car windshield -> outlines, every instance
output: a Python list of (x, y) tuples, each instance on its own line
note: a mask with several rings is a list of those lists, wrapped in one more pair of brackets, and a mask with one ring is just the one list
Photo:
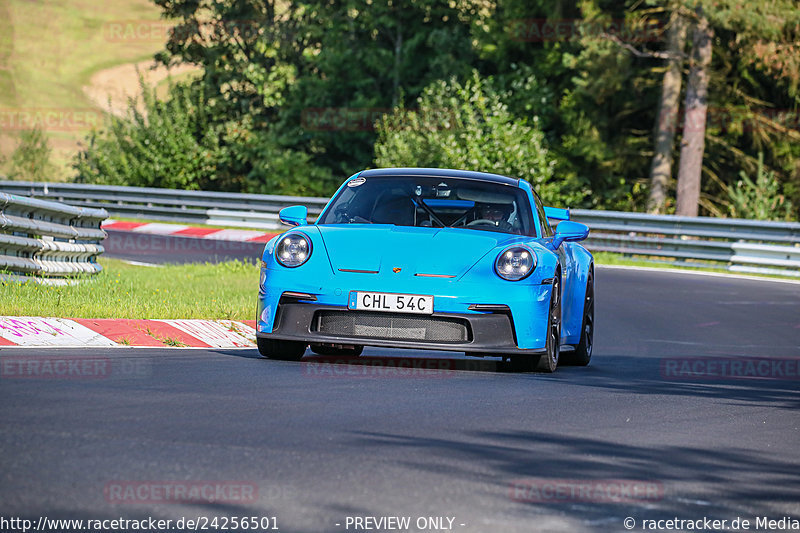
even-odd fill
[(337, 196), (320, 219), (318, 224), (391, 224), (401, 226), (464, 228), (527, 235), (534, 235), (530, 205), (524, 192), (517, 187), (496, 183), (469, 179), (415, 176), (388, 177), (382, 176), (366, 178), (359, 177), (350, 181)]

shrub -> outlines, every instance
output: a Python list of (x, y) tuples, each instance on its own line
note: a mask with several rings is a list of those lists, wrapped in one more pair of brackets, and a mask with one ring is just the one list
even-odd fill
[(219, 157), (219, 134), (208, 122), (202, 93), (187, 86), (172, 86), (168, 101), (158, 101), (154, 91), (141, 81), (143, 109), (139, 109), (137, 100), (131, 100), (125, 117), (108, 116), (104, 130), (92, 133), (87, 140), (89, 145), (78, 154), (74, 167), (78, 173), (76, 181), (120, 185), (193, 189), (203, 188), (215, 181), (217, 161)]
[(728, 207), (730, 216), (737, 218), (743, 218), (761, 220), (790, 220), (793, 212), (791, 202), (787, 200), (780, 190), (780, 184), (773, 171), (765, 171), (762, 152), (759, 152), (757, 170), (755, 181), (749, 178), (744, 171), (740, 171), (740, 180), (733, 186), (729, 186), (727, 190), (729, 200)]
[(52, 151), (47, 138), (40, 126), (36, 125), (32, 130), (23, 130), (20, 134), (19, 142), (11, 156), (10, 161), (9, 178), (30, 181), (53, 181), (54, 166), (51, 162), (50, 158)]
[(322, 194), (330, 185), (330, 175), (313, 164), (309, 156), (284, 148), (268, 129), (256, 129), (249, 118), (232, 121), (216, 115), (214, 101), (207, 99), (202, 84), (171, 86), (166, 101), (157, 100), (154, 90), (141, 82), (143, 109), (139, 110), (137, 100), (131, 100), (125, 117), (108, 116), (104, 130), (92, 133), (87, 140), (88, 146), (79, 153), (74, 166), (77, 171), (76, 181), (81, 182), (151, 187), (278, 194)]
[(462, 84), (455, 79), (445, 82), (436, 82), (426, 88), (417, 102), (418, 108), (413, 111), (400, 106), (378, 124), (378, 138), (375, 148), (375, 162), (377, 166), (414, 166), (465, 169), (496, 173), (528, 180), (548, 202), (577, 203), (580, 198), (573, 183), (556, 180), (553, 159), (545, 146), (544, 138), (535, 121), (531, 122), (512, 116), (503, 100), (510, 95), (496, 91), (491, 80), (483, 80), (474, 72), (472, 77)]

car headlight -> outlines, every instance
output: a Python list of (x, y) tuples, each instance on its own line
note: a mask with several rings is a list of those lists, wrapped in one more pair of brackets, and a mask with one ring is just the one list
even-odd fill
[(495, 261), (495, 270), (498, 276), (509, 281), (518, 281), (524, 279), (533, 272), (536, 266), (536, 256), (532, 251), (524, 247), (519, 246), (516, 246), (505, 249), (500, 253)]
[(310, 240), (304, 235), (300, 233), (290, 233), (280, 239), (275, 249), (275, 256), (277, 261), (282, 265), (286, 267), (292, 268), (300, 266), (306, 262), (312, 253), (312, 246)]

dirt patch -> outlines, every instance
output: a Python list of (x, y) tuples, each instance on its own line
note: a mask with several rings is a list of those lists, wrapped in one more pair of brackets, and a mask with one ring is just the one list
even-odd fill
[(149, 60), (138, 63), (120, 65), (97, 72), (92, 76), (88, 85), (83, 87), (84, 94), (97, 106), (117, 116), (124, 116), (128, 107), (128, 102), (130, 98), (140, 97), (141, 91), (139, 80), (141, 74), (146, 84), (153, 87), (169, 76), (175, 77), (185, 73), (197, 71), (198, 67), (190, 65), (180, 65), (169, 68)]

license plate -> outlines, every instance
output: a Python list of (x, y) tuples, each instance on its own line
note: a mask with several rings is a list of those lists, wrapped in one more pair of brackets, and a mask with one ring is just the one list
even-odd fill
[(433, 314), (433, 296), (427, 295), (418, 295), (351, 291), (349, 295), (348, 308), (355, 310), (375, 311), (409, 313), (420, 314)]

